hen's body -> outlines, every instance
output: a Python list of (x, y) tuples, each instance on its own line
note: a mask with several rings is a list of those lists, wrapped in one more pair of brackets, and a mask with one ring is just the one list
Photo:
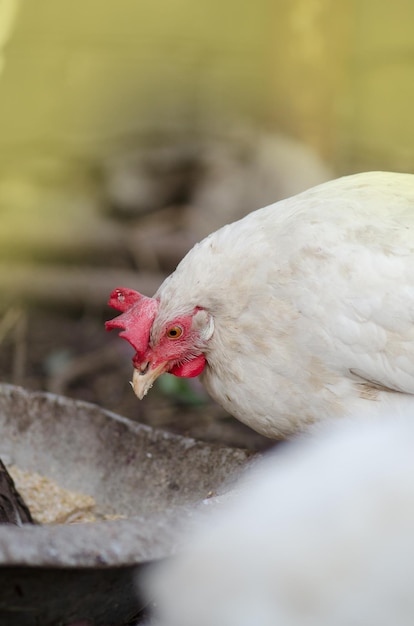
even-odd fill
[(345, 416), (362, 410), (364, 414), (391, 413), (401, 407), (414, 406), (414, 239), (414, 175), (376, 172), (361, 174), (332, 181), (250, 214), (246, 217), (215, 232), (192, 249), (154, 296), (160, 301), (156, 324), (200, 306), (211, 314), (214, 321), (214, 332), (205, 351), (207, 363), (201, 378), (209, 393), (234, 416), (269, 437), (285, 436), (327, 417)]
[(340, 424), (330, 425), (313, 437), (307, 436), (274, 451), (246, 474), (228, 499), (206, 507), (192, 516), (193, 530), (186, 519), (183, 524), (181, 545), (175, 558), (155, 566), (147, 581), (149, 599), (155, 601), (156, 626), (411, 626), (414, 622), (414, 596), (412, 586), (414, 574), (414, 459), (413, 455), (414, 427), (413, 414), (399, 417), (389, 414), (389, 419), (365, 420), (363, 415)]

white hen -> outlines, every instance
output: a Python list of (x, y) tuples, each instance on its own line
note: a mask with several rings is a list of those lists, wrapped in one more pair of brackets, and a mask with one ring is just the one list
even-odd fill
[(107, 325), (125, 329), (123, 335), (135, 348), (133, 385), (138, 397), (143, 397), (157, 376), (166, 371), (181, 376), (193, 376), (202, 372), (202, 379), (209, 393), (231, 414), (265, 435), (276, 438), (289, 435), (325, 418), (363, 413), (382, 414), (414, 405), (414, 175), (374, 172), (346, 177), (323, 184), (298, 195), (252, 213), (243, 219), (220, 229), (195, 246), (161, 286), (153, 298), (147, 298), (131, 290), (119, 289), (112, 294), (110, 304), (124, 313)]
[(278, 449), (242, 482), (233, 500), (208, 511), (180, 554), (168, 562), (157, 566), (146, 581), (149, 598), (155, 601), (155, 626), (411, 626), (414, 622), (414, 454), (414, 422), (412, 414), (403, 419), (392, 415), (390, 420), (360, 420), (338, 424), (315, 438), (287, 444), (286, 448)]

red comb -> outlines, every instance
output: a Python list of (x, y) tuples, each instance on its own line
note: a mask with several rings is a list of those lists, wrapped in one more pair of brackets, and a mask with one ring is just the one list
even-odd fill
[(146, 298), (144, 296), (134, 290), (126, 288), (117, 288), (111, 293), (109, 298), (108, 305), (115, 309), (123, 312), (127, 310), (134, 304), (143, 298)]
[(153, 298), (147, 297), (131, 289), (125, 288), (117, 288), (111, 294), (108, 303), (113, 308), (122, 312), (122, 314), (112, 320), (106, 322), (105, 326), (107, 331), (118, 328), (123, 329), (119, 336), (125, 339), (129, 342), (139, 355), (145, 353), (148, 346), (152, 324), (159, 306), (159, 302)]

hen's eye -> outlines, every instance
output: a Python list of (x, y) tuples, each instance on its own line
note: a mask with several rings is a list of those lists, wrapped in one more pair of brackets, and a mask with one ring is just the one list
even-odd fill
[(177, 339), (182, 336), (183, 330), (180, 326), (179, 326), (171, 326), (167, 331), (167, 337), (171, 339)]

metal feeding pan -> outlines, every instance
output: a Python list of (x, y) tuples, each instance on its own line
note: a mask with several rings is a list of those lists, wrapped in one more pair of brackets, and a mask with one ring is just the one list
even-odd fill
[(23, 469), (46, 476), (65, 488), (92, 496), (100, 509), (123, 515), (127, 519), (63, 525), (24, 526), (0, 525), (0, 626), (53, 626), (84, 622), (96, 625), (120, 626), (142, 609), (135, 581), (141, 567), (154, 560), (168, 556), (172, 551), (175, 536), (174, 523), (183, 512), (215, 491), (225, 482), (238, 474), (250, 454), (245, 451), (214, 446), (147, 427), (87, 403), (45, 393), (34, 393), (9, 385), (0, 385), (0, 456), (6, 464), (12, 463)]

